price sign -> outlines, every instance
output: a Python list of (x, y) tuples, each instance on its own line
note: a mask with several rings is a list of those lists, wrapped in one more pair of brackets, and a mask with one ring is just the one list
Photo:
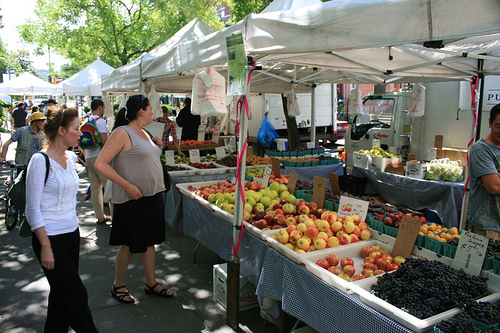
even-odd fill
[[(180, 140), (181, 142), (183, 128), (181, 127), (177, 127), (176, 129), (176, 133), (179, 143), (180, 146)], [(174, 144), (176, 143), (175, 141)]]
[(256, 177), (254, 177), (254, 181), (258, 183), (262, 186), (263, 186), (267, 187), (269, 182), (269, 178), (271, 174), (271, 168), (267, 167), (266, 167), (263, 174), (262, 178)]
[(175, 151), (170, 150), (166, 150), (165, 153), (166, 165), (171, 165), (171, 166), (175, 165), (174, 152)]
[(411, 254), (421, 225), (421, 221), (411, 217), (407, 216), (403, 216), (396, 239), (392, 252), (393, 256), (401, 256), (405, 258), (409, 257)]
[(281, 140), (280, 141), (276, 141), (277, 146), (277, 150), (280, 151), (285, 151), (286, 149), (286, 142)]
[(328, 172), (328, 174), (332, 191), (334, 195), (340, 195), (339, 179), (338, 178), (337, 174), (332, 172)]
[(204, 141), (205, 139), (205, 134), (206, 126), (204, 125), (199, 125), (198, 132), (198, 141)]
[(488, 238), (467, 231), (463, 231), (459, 241), (455, 257), (451, 266), (456, 269), (463, 269), (467, 273), (471, 275), (480, 275), (488, 244)]
[(344, 196), (341, 196), (340, 198), (338, 215), (341, 217), (348, 215), (358, 215), (362, 221), (365, 221), (368, 210), (369, 202)]
[(281, 177), (280, 167), (281, 169), (281, 167), (279, 159), (272, 157), (271, 158), (272, 170), (275, 176), (279, 178)]
[(288, 182), (287, 185), (289, 193), (294, 194), (295, 189), (298, 178), (298, 174), (296, 173), (290, 173), (288, 178)]
[(190, 161), (193, 163), (200, 163), (200, 153), (198, 149), (191, 149), (193, 150), (189, 150)]
[(313, 142), (307, 142), (306, 144), (308, 149), (313, 149), (315, 147), (315, 143)]
[(212, 142), (213, 142), (217, 144), (219, 143), (219, 139), (221, 128), (221, 126), (219, 125), (215, 125), (217, 126), (214, 126), (212, 134)]
[(217, 159), (220, 160), (225, 157), (225, 148), (223, 147), (216, 147), (216, 151)]
[(317, 204), (318, 208), (323, 208), (324, 206), (325, 197), (326, 191), (326, 178), (315, 176), (314, 175), (313, 190), (313, 201)]

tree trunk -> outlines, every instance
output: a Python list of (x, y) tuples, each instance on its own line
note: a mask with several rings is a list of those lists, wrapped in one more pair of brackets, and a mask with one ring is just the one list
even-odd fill
[(285, 97), (282, 93), (281, 98), (282, 96), (282, 101), (285, 118), (286, 119), (288, 139), (289, 150), (295, 150), (300, 144), (300, 140), (299, 133), (295, 117), (289, 117), (288, 115), (287, 102), (287, 97)]

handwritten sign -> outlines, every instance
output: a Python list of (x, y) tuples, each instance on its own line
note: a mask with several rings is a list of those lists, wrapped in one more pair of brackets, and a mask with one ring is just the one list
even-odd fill
[(204, 125), (199, 125), (198, 132), (198, 141), (203, 141), (205, 140), (205, 136), (206, 126)]
[(296, 173), (290, 173), (288, 179), (288, 181), (287, 185), (289, 193), (294, 194), (296, 186), (296, 185), (298, 178), (298, 174)]
[(315, 147), (315, 143), (313, 142), (307, 142), (306, 144), (308, 149), (313, 149)]
[(271, 174), (271, 168), (267, 167), (264, 170), (264, 172), (262, 178), (258, 177), (253, 177), (254, 181), (258, 183), (259, 185), (267, 187), (269, 182), (269, 178)]
[(223, 147), (217, 147), (215, 148), (216, 152), (216, 155), (218, 160), (220, 160), (225, 157), (225, 148)]
[(279, 178), (281, 177), (280, 167), (281, 169), (281, 167), (279, 159), (272, 157), (271, 158), (272, 170), (275, 176)]
[(212, 136), (212, 137), (211, 141), (217, 144), (219, 143), (219, 139), (221, 128), (221, 126), (219, 125), (214, 126)]
[(190, 161), (193, 163), (200, 163), (200, 151), (197, 149), (192, 149), (190, 150), (189, 151)]
[(480, 275), (488, 244), (488, 238), (464, 230), (459, 241), (455, 257), (451, 266), (456, 269), (463, 269), (467, 273), (471, 275)]
[(338, 215), (341, 217), (349, 215), (358, 215), (362, 221), (365, 221), (368, 210), (369, 202), (345, 196), (341, 196), (340, 198)]
[(402, 219), (399, 228), (395, 243), (392, 252), (391, 252), (393, 256), (401, 256), (405, 258), (409, 257), (411, 255), (416, 239), (418, 235), (421, 224), (420, 220), (405, 215)]
[(313, 188), (313, 201), (317, 204), (318, 208), (323, 208), (324, 206), (325, 197), (326, 191), (326, 182), (327, 182), (326, 178), (315, 176), (314, 175)]
[(328, 172), (328, 174), (332, 191), (334, 195), (340, 195), (340, 191), (339, 180), (337, 174), (332, 172)]
[[(176, 130), (176, 134), (180, 145), (180, 140), (181, 142), (183, 128), (181, 127), (177, 127)], [(175, 141), (174, 143), (176, 143)]]
[(167, 150), (166, 149), (165, 154), (166, 165), (171, 165), (171, 166), (175, 165), (174, 152), (173, 150)]

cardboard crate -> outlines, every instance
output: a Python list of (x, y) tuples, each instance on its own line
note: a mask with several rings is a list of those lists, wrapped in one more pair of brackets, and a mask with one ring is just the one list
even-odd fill
[(434, 147), (437, 148), (443, 148), (443, 135), (435, 135), (434, 142)]
[(425, 175), (426, 169), (427, 171), (426, 163), (418, 163), (418, 161), (408, 161), (406, 165), (406, 173), (405, 175), (412, 178), (423, 179)]
[[(227, 264), (225, 263), (223, 264), (213, 266), (213, 298), (227, 310)], [(255, 294), (256, 290), (255, 286), (251, 283), (244, 277), (240, 275), (239, 288), (240, 288), (239, 297), (239, 307), (240, 311), (250, 309), (259, 306), (256, 295)]]
[(385, 167), (385, 172), (404, 176), (405, 174), (406, 163), (404, 162), (394, 162), (396, 163), (391, 163), (387, 164), (386, 169)]

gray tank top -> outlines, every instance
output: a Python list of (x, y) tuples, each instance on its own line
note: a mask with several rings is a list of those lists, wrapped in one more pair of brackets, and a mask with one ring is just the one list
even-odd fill
[[(117, 154), (113, 160), (113, 168), (118, 174), (129, 182), (139, 187), (144, 197), (152, 196), (165, 190), (163, 178), (163, 171), (160, 159), (161, 149), (150, 139), (145, 139), (137, 134), (129, 126), (122, 126), (128, 133), (132, 143), (131, 148), (127, 151), (123, 151)], [(113, 182), (112, 189), (112, 203), (119, 204), (132, 200), (123, 188)]]

